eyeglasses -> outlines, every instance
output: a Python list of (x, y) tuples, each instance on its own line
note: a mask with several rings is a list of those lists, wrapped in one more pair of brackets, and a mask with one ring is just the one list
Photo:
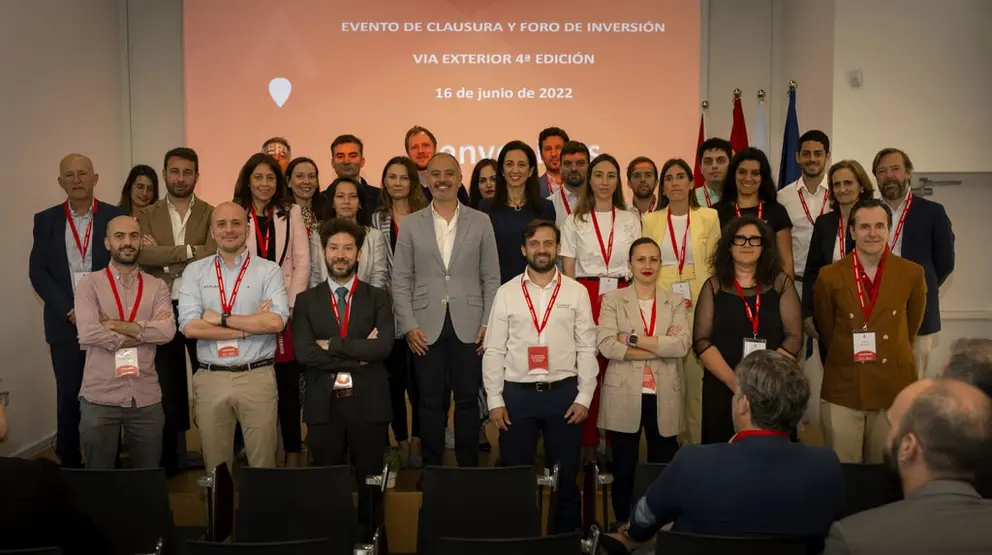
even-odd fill
[(742, 246), (749, 245), (754, 247), (758, 247), (762, 246), (762, 236), (754, 236), (734, 235), (732, 241), (733, 245), (738, 246)]

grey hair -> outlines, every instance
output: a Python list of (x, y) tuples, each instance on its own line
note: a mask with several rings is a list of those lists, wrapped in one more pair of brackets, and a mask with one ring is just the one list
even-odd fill
[(944, 371), (943, 376), (950, 379), (954, 379), (968, 383), (977, 387), (992, 398), (992, 340), (981, 338), (960, 338), (953, 343), (950, 350), (951, 353)]
[(770, 350), (760, 350), (752, 353), (743, 359), (736, 369), (736, 375), (740, 394), (747, 398), (750, 406), (752, 424), (758, 428), (783, 432), (790, 432), (795, 429), (805, 411), (810, 395), (810, 384), (796, 362), (780, 353)]

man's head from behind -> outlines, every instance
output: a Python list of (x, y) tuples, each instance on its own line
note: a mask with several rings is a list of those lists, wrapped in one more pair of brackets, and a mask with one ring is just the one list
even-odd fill
[(992, 399), (992, 339), (978, 338), (962, 338), (955, 341), (951, 347), (950, 356), (943, 370), (943, 377), (959, 380), (974, 385)]
[(755, 429), (789, 433), (796, 427), (804, 412), (810, 395), (810, 388), (808, 380), (799, 368), (796, 362), (778, 352), (769, 350), (760, 350), (752, 353), (743, 359), (736, 369), (738, 388), (732, 401), (732, 414), (736, 431)]
[(959, 480), (973, 482), (978, 471), (986, 466), (992, 446), (992, 400), (975, 387), (961, 381), (949, 379), (925, 379), (907, 386), (896, 398), (886, 415), (890, 424), (889, 447), (885, 454), (887, 466), (899, 475), (905, 494), (913, 491), (930, 481), (938, 479)]

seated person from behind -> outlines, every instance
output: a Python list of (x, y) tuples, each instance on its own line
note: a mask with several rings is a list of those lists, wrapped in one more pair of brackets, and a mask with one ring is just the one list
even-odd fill
[[(958, 380), (975, 386), (992, 399), (992, 339), (978, 338), (962, 338), (955, 341), (951, 346), (949, 358), (943, 370), (943, 377)], [(992, 499), (992, 462), (979, 471), (975, 484), (976, 490), (986, 499)]]
[(841, 515), (845, 504), (844, 481), (841, 466), (836, 454), (830, 448), (792, 443), (788, 435), (803, 415), (809, 395), (809, 383), (795, 362), (775, 351), (760, 350), (745, 357), (736, 370), (738, 388), (733, 397), (732, 406), (736, 435), (726, 444), (683, 445), (662, 474), (635, 505), (629, 523), (621, 527), (620, 532), (606, 536), (622, 543), (628, 550), (650, 541), (663, 526), (674, 522), (673, 531), (705, 535), (783, 537), (808, 540), (813, 553), (817, 552), (831, 523)]
[(976, 474), (987, 466), (992, 446), (992, 400), (975, 387), (961, 381), (943, 378), (922, 380), (909, 385), (900, 392), (886, 414), (890, 423), (889, 446), (885, 455), (886, 465), (900, 476), (905, 499), (847, 517), (833, 525), (826, 540), (824, 555), (890, 555), (992, 553), (992, 501), (982, 499), (973, 486)]

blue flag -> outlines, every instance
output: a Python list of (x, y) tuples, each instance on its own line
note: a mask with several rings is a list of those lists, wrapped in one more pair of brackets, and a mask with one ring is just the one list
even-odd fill
[(796, 90), (792, 90), (789, 96), (789, 102), (783, 138), (781, 163), (778, 178), (778, 190), (801, 178), (801, 169), (795, 158), (799, 148), (799, 129), (796, 108)]

